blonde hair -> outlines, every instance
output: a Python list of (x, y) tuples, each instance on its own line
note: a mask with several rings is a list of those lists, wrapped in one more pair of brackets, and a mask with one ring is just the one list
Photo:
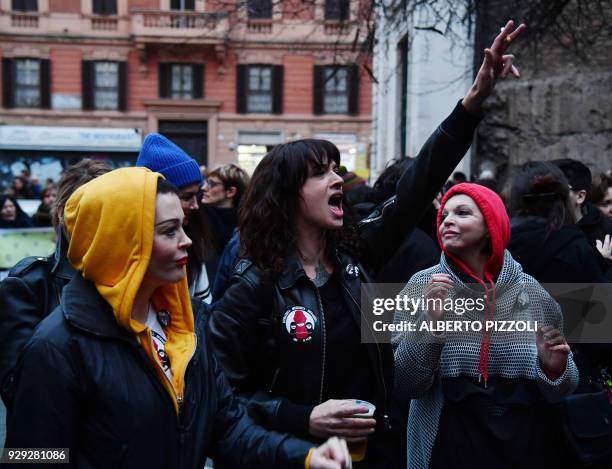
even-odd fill
[(233, 199), (234, 208), (238, 206), (250, 182), (250, 178), (247, 172), (235, 164), (226, 164), (218, 167), (208, 173), (207, 177), (217, 176), (221, 180), (225, 188), (236, 187), (236, 194)]

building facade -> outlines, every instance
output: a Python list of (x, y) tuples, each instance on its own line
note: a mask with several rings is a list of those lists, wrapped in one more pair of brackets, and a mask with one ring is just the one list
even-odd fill
[(349, 167), (368, 168), (366, 159), (371, 130), (371, 80), (365, 68), (369, 58), (353, 51), (364, 33), (364, 14), (369, 8), (358, 0), (319, 0), (315, 2), (256, 0), (222, 2), (215, 0), (0, 0), (0, 51), (2, 58), (0, 124), (0, 157), (5, 163), (29, 158), (30, 163), (56, 166), (84, 156), (107, 157), (119, 164), (133, 164), (144, 134), (160, 131), (178, 143), (199, 162), (210, 167), (235, 161), (250, 171), (272, 146), (294, 139), (313, 137), (326, 138), (338, 144)]
[[(374, 178), (383, 171), (390, 160), (408, 156), (415, 157), (427, 138), (466, 93), (472, 83), (473, 71), (473, 34), (467, 24), (453, 23), (453, 33), (444, 35), (430, 25), (445, 22), (431, 16), (428, 5), (404, 13), (398, 12), (389, 19), (381, 11), (377, 17), (377, 41), (373, 61), (377, 82), (374, 87), (373, 106), (373, 131), (375, 144), (371, 156), (371, 173)], [(457, 170), (469, 171), (469, 153)], [(454, 12), (459, 18), (463, 12)]]

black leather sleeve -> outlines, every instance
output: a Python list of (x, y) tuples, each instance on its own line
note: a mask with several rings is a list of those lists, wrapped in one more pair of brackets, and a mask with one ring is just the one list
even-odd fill
[(461, 160), (471, 145), (474, 132), (481, 118), (468, 113), (459, 102), (454, 110), (436, 129), (423, 146), (414, 162), (404, 173), (398, 182), (395, 196), (383, 203), (359, 223), (361, 237), (366, 243), (368, 251), (365, 262), (370, 272), (376, 272), (397, 249), (409, 232), (417, 225), (427, 209)]
[[(47, 308), (52, 308), (56, 305), (46, 305), (49, 293), (46, 259), (42, 258), (35, 259), (29, 258), (33, 262), (26, 266), (24, 271), (13, 269), (7, 278), (0, 283), (0, 382), (5, 384), (1, 387), (3, 399), (7, 401), (9, 391), (6, 387), (5, 379), (16, 363), (20, 352), (31, 337), (36, 326), (49, 312)], [(19, 274), (14, 276), (10, 274)]]
[(221, 461), (224, 467), (249, 468), (280, 467), (289, 469), (293, 468), (298, 469), (303, 468), (305, 459), (313, 444), (295, 438), (285, 434), (268, 431), (255, 423), (248, 415), (245, 409), (234, 396), (224, 374), (217, 363), (216, 359), (211, 355), (211, 365), (217, 385), (218, 403), (214, 419), (213, 436), (213, 459)]
[(11, 408), (8, 414), (6, 447), (43, 448), (75, 448), (77, 440), (78, 416), (79, 403), (82, 399), (74, 369), (69, 357), (53, 344), (43, 340), (33, 340), (25, 349), (18, 365), (15, 378), (15, 393)]

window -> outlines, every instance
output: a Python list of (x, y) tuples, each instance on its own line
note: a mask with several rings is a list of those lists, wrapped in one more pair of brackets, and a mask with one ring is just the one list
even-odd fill
[(248, 0), (247, 6), (249, 19), (272, 19), (272, 0)]
[(15, 106), (25, 108), (39, 108), (41, 103), (40, 82), (40, 64), (39, 60), (33, 59), (20, 59), (15, 61)]
[(283, 66), (259, 65), (238, 65), (237, 94), (237, 102), (238, 112), (247, 113), (273, 113), (278, 114), (282, 113), (282, 109), (284, 78)]
[(127, 82), (127, 65), (125, 62), (103, 61), (82, 61), (82, 102), (84, 110), (126, 110), (127, 106), (127, 98), (126, 94)]
[(93, 0), (93, 13), (99, 15), (117, 15), (117, 0)]
[(314, 86), (313, 95), (314, 107), (313, 112), (316, 114), (347, 114), (356, 115), (358, 111), (359, 75), (359, 69), (357, 65), (351, 66), (315, 66), (314, 71)]
[(195, 9), (195, 0), (171, 0), (171, 10), (190, 11), (194, 11)]
[(171, 99), (189, 99), (193, 98), (193, 67), (189, 65), (171, 65)]
[(118, 109), (118, 96), (119, 74), (117, 62), (96, 62), (94, 70), (94, 105), (95, 109), (104, 110), (113, 110)]
[(247, 107), (247, 112), (257, 112), (268, 113), (272, 111), (271, 77), (271, 67), (249, 67), (248, 76)]
[(323, 108), (324, 113), (328, 114), (337, 113), (344, 114), (348, 112), (348, 70), (345, 68), (338, 68), (326, 67), (325, 72), (324, 99)]
[(203, 96), (203, 82), (204, 68), (203, 64), (177, 64), (161, 63), (159, 66), (159, 94), (161, 98), (190, 100), (188, 99), (201, 99)]
[(22, 58), (2, 58), (3, 96), (3, 106), (6, 108), (41, 108), (46, 109), (50, 108), (50, 61), (46, 59)]
[(349, 16), (349, 0), (325, 0), (325, 20), (336, 20), (343, 21), (348, 20)]
[(38, 7), (37, 0), (12, 0), (12, 11), (33, 12), (38, 12)]

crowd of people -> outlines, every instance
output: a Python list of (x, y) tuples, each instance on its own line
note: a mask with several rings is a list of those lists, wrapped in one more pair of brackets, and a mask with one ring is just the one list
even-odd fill
[[(388, 167), (372, 187), (341, 168), (339, 149), (325, 140), (306, 139), (277, 146), (263, 158), (251, 178), (235, 164), (225, 165), (203, 174), (195, 161), (165, 136), (147, 135), (135, 166), (113, 170), (102, 162), (86, 159), (65, 170), (57, 186), (39, 194), (58, 236), (56, 250), (49, 258), (31, 257), (19, 262), (0, 285), (0, 392), (7, 409), (7, 448), (69, 448), (73, 467), (115, 467), (203, 468), (208, 457), (220, 468), (262, 467), (297, 468), (609, 468), (612, 463), (612, 343), (574, 344), (566, 340), (564, 325), (577, 307), (550, 294), (541, 283), (610, 283), (612, 279), (612, 185), (605, 173), (594, 177), (584, 163), (569, 159), (529, 162), (516, 170), (503, 190), (490, 179), (468, 182), (462, 173), (452, 174), (470, 146), (486, 100), (500, 78), (519, 74), (507, 49), (525, 28), (510, 21), (492, 43), (470, 90), (434, 132), (414, 159), (402, 158)], [(537, 319), (541, 326), (515, 340), (503, 340), (489, 332), (470, 333), (453, 339), (434, 331), (395, 334), (386, 341), (362, 339), (369, 326), (361, 300), (363, 287), (377, 283), (405, 284), (402, 294), (441, 300), (465, 291), (485, 298), (481, 319)], [(22, 214), (16, 196), (3, 194), (2, 220), (15, 225)], [(419, 318), (438, 322), (450, 313), (433, 307), (419, 311)], [(394, 321), (402, 321), (404, 312), (397, 310)]]

